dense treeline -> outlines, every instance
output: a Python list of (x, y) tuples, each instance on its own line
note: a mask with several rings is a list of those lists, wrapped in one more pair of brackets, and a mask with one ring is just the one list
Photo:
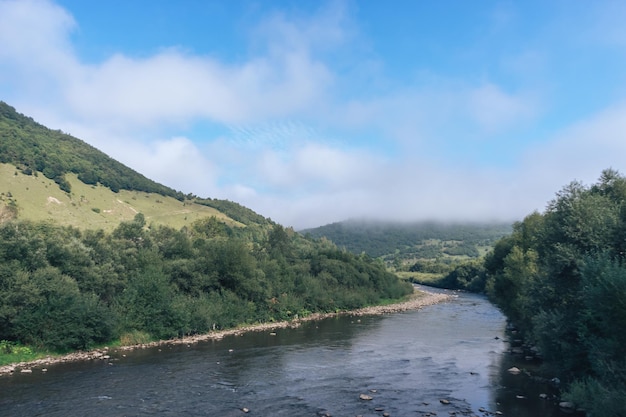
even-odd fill
[(605, 170), (596, 185), (587, 186), (574, 182), (565, 187), (548, 206), (543, 214), (534, 212), (515, 225), (513, 233), (499, 241), (491, 254), (486, 257), (484, 267), (487, 277), (486, 287), (489, 294), (531, 342), (535, 342), (543, 354), (547, 368), (568, 383), (566, 396), (593, 415), (626, 416), (626, 300), (626, 179), (614, 170)]
[(87, 184), (101, 184), (116, 192), (122, 189), (155, 193), (183, 200), (186, 195), (151, 180), (109, 157), (100, 151), (84, 142), (60, 131), (51, 130), (37, 123), (32, 119), (21, 114), (4, 102), (0, 102), (0, 163), (12, 163), (27, 175), (36, 175), (40, 173), (55, 181), (61, 189), (69, 193), (72, 187), (64, 176), (68, 173), (75, 173), (81, 181)]
[(254, 322), (268, 322), (288, 319), (318, 311), (324, 312), (355, 308), (389, 299), (397, 299), (413, 291), (411, 286), (401, 282), (378, 261), (348, 253), (327, 242), (307, 239), (277, 224), (266, 227), (230, 227), (212, 217), (197, 222), (187, 229), (177, 230), (165, 227), (147, 227), (142, 215), (138, 214), (133, 221), (122, 223), (110, 234), (99, 231), (84, 231), (52, 224), (10, 221), (0, 225), (0, 339), (60, 351), (86, 348), (120, 338), (128, 344), (155, 338), (169, 338)]
[(316, 228), (303, 230), (302, 233), (318, 238), (325, 237), (329, 239), (339, 246), (357, 254), (365, 253), (373, 257), (381, 257), (386, 255), (393, 258), (410, 259), (434, 259), (443, 255), (476, 257), (480, 256), (476, 246), (490, 246), (498, 239), (511, 232), (510, 225), (497, 223), (491, 224), (466, 223), (462, 224), (449, 224), (434, 222), (400, 223), (365, 221), (351, 221), (334, 223)]
[(268, 219), (248, 208), (238, 203), (227, 200), (223, 200), (207, 198), (195, 198), (194, 201), (199, 204), (215, 208), (216, 209), (223, 213), (227, 213), (229, 217), (243, 224), (248, 225), (256, 224), (257, 225), (267, 225), (271, 223)]

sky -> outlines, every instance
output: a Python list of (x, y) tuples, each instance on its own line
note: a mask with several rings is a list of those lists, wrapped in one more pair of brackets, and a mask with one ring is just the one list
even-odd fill
[(539, 0), (517, 1), (318, 0), (148, 0), (87, 2), (80, 0), (0, 0), (0, 99), (52, 129), (59, 129), (83, 140), (148, 177), (184, 193), (236, 201), (284, 225), (301, 229), (349, 219), (473, 221), (517, 221), (536, 210), (542, 212), (557, 192), (574, 180), (593, 185), (607, 167), (626, 175), (626, 22), (626, 1)]

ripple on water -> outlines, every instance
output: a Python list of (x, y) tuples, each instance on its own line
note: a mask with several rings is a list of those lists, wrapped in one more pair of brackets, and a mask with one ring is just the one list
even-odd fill
[[(503, 342), (493, 337), (503, 335), (504, 317), (481, 297), (462, 295), (453, 301), (416, 311), (375, 317), (363, 316), (358, 321), (345, 317), (304, 324), (296, 329), (282, 329), (274, 336), (261, 332), (193, 345), (131, 352), (112, 367), (86, 363), (55, 367), (46, 374), (0, 378), (0, 407), (3, 415), (20, 416), (44, 415), (53, 417), (142, 415), (175, 416), (242, 416), (244, 407), (256, 416), (318, 416), (326, 413), (336, 416), (380, 416), (384, 410), (392, 416), (421, 415), (434, 412), (439, 416), (471, 410), (479, 416), (478, 408), (495, 411), (496, 396), (503, 394), (499, 388)], [(371, 395), (370, 401), (360, 400), (359, 394)], [(523, 417), (539, 415), (515, 413)], [(440, 403), (443, 398), (450, 404)]]

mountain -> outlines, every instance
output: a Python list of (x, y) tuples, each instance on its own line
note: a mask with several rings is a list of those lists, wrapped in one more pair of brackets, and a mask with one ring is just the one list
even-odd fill
[[(266, 224), (266, 220), (261, 216), (235, 203), (221, 200), (200, 199), (192, 195), (187, 195), (151, 180), (115, 160), (81, 140), (57, 130), (52, 130), (19, 113), (12, 107), (0, 100), (0, 221), (16, 217), (23, 220), (50, 220), (62, 225), (68, 225), (86, 229), (97, 229), (112, 230), (122, 221), (131, 221), (139, 211), (145, 216), (147, 222), (179, 228), (188, 225), (201, 218), (213, 216), (231, 225), (242, 225), (248, 223)], [(227, 212), (244, 221), (235, 220)]]
[(305, 237), (235, 202), (185, 195), (146, 178), (76, 138), (42, 126), (5, 103), (0, 103), (0, 364), (23, 361), (52, 352), (85, 349), (104, 344), (135, 344), (157, 339), (172, 338), (252, 323), (292, 320), (316, 312), (336, 312), (399, 299), (413, 292), (413, 287), (388, 271), (380, 261), (341, 250), (327, 240)]
[(116, 161), (83, 141), (57, 130), (52, 130), (19, 113), (12, 107), (0, 100), (0, 132), (2, 139), (0, 143), (0, 162), (14, 164), (18, 170), (27, 175), (32, 175), (38, 172), (55, 181), (63, 191), (71, 192), (71, 187), (66, 178), (66, 174), (73, 173), (85, 184), (92, 185), (101, 184), (115, 192), (121, 190), (140, 191), (168, 196), (182, 200), (186, 197), (182, 193), (157, 183)]
[(316, 238), (326, 237), (340, 247), (356, 254), (365, 253), (371, 257), (399, 258), (404, 260), (425, 259), (456, 256), (475, 257), (485, 253), (486, 248), (490, 248), (498, 239), (510, 233), (512, 229), (510, 223), (452, 223), (448, 224), (437, 222), (391, 222), (356, 220), (348, 220), (310, 229), (302, 230), (301, 233)]

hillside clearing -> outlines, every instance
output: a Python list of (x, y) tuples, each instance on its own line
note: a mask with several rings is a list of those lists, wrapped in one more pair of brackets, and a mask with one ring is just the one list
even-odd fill
[(214, 216), (219, 220), (233, 226), (244, 226), (214, 208), (188, 201), (182, 202), (174, 198), (137, 191), (120, 190), (117, 194), (100, 185), (94, 186), (85, 184), (74, 174), (67, 174), (67, 179), (71, 186), (72, 192), (68, 194), (61, 190), (55, 182), (42, 175), (25, 175), (10, 164), (0, 164), (0, 206), (5, 207), (13, 202), (17, 207), (19, 220), (50, 221), (83, 229), (101, 229), (111, 232), (120, 222), (132, 220), (137, 213), (143, 213), (148, 225), (153, 224), (169, 226), (178, 229), (190, 224), (199, 219)]

